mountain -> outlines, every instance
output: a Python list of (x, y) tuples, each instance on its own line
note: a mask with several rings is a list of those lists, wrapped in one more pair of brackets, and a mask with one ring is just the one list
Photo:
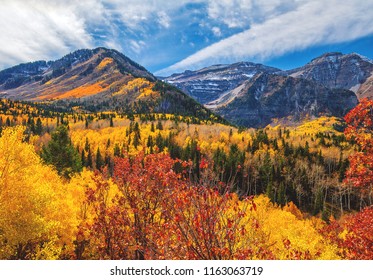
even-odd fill
[[(337, 116), (343, 116), (347, 109), (351, 109), (357, 101), (352, 94), (342, 90), (351, 90), (360, 99), (364, 97), (373, 97), (373, 61), (354, 53), (345, 55), (341, 53), (326, 53), (302, 67), (291, 70), (285, 71), (263, 65), (246, 62), (242, 62), (229, 65), (216, 65), (195, 71), (186, 71), (163, 79), (169, 83), (181, 89), (213, 111), (223, 115), (226, 119), (238, 124), (248, 126), (262, 126), (270, 123), (270, 118), (279, 118), (293, 116), (297, 119), (302, 116), (311, 115), (329, 114)], [(270, 96), (276, 96), (281, 99), (281, 108), (266, 99)], [(347, 106), (342, 110), (337, 110), (333, 104)], [(293, 98), (297, 96), (298, 107), (288, 98)], [(277, 94), (284, 94), (289, 100), (282, 99)], [(253, 95), (247, 94), (253, 91), (257, 93)], [(302, 105), (298, 102), (307, 101)], [(257, 112), (253, 112), (255, 105)], [(324, 98), (332, 98), (328, 101)], [(315, 108), (312, 104), (318, 104)], [(268, 108), (269, 104), (274, 108)], [(311, 109), (312, 105), (316, 110)]]
[(262, 127), (268, 125), (275, 119), (280, 119), (294, 121), (298, 121), (306, 117), (326, 115), (342, 116), (355, 106), (357, 105), (357, 99), (355, 95), (352, 91), (341, 89), (330, 89), (324, 86), (308, 80), (266, 73), (259, 73), (251, 79), (246, 81), (227, 96), (227, 98), (216, 104), (210, 106), (216, 113), (220, 114), (228, 120), (239, 125), (251, 127)]
[(143, 67), (117, 51), (104, 48), (97, 48), (92, 50), (87, 49), (75, 51), (55, 61), (40, 61), (22, 64), (0, 71), (0, 97), (16, 100), (24, 100), (45, 103), (67, 109), (76, 108), (89, 111), (112, 110), (128, 113), (147, 113), (158, 112), (194, 116), (204, 119), (209, 118), (212, 113), (180, 90), (158, 80)]
[(166, 81), (184, 91), (199, 102), (203, 104), (206, 104), (220, 98), (229, 91), (234, 89), (245, 81), (251, 78), (256, 74), (261, 72), (272, 73), (280, 71), (279, 69), (249, 62), (241, 62), (229, 65), (216, 65), (208, 67), (195, 71), (186, 71), (183, 73), (173, 75), (164, 79)]
[(356, 53), (344, 54), (337, 52), (324, 54), (314, 59), (309, 63), (301, 67), (291, 70), (282, 72), (286, 75), (289, 75), (293, 77), (299, 77), (314, 81), (330, 88), (345, 89), (349, 89), (356, 93), (356, 94), (359, 99), (366, 97), (373, 97), (373, 61)]

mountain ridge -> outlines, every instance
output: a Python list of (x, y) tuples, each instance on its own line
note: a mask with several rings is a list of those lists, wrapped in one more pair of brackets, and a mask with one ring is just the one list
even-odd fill
[[(294, 117), (298, 119), (308, 115), (316, 116), (325, 114), (341, 116), (358, 103), (345, 89), (355, 89), (356, 95), (370, 95), (373, 82), (373, 76), (368, 75), (373, 66), (370, 60), (355, 53), (346, 55), (339, 52), (326, 53), (312, 60), (304, 66), (285, 71), (280, 69), (252, 62), (242, 62), (214, 65), (194, 71), (187, 70), (182, 73), (176, 73), (163, 79), (167, 84), (160, 81), (142, 66), (117, 51), (100, 47), (95, 49), (83, 49), (72, 52), (55, 61), (39, 61), (22, 64), (0, 71), (0, 97), (12, 99), (52, 103), (71, 108), (76, 107), (90, 111), (115, 110), (127, 113), (155, 112), (196, 115), (206, 118), (214, 112), (223, 115), (227, 120), (239, 125), (252, 126), (264, 126), (271, 123), (271, 119)], [(344, 110), (336, 110), (328, 99), (342, 98), (338, 102)], [(274, 97), (289, 111), (279, 110), (278, 105), (270, 102)], [(253, 113), (252, 104), (256, 104), (257, 115)], [(343, 79), (352, 74), (353, 79)], [(295, 99), (299, 104), (292, 103)], [(310, 109), (313, 105), (317, 110)], [(302, 94), (307, 99), (303, 101)], [(254, 121), (254, 116), (259, 121)]]
[(48, 62), (42, 61), (19, 65), (0, 71), (0, 97), (16, 100), (22, 100), (36, 102), (42, 102), (68, 109), (77, 108), (90, 112), (107, 110), (130, 114), (137, 113), (167, 113), (192, 116), (203, 119), (208, 119), (212, 116), (217, 120), (223, 120), (176, 88), (156, 79), (150, 72), (118, 51), (100, 47), (92, 50), (86, 49), (79, 50), (66, 55), (60, 59)]
[(292, 76), (293, 77), (300, 77), (311, 80), (331, 88), (349, 89), (353, 91), (359, 99), (366, 97), (373, 97), (373, 87), (370, 81), (373, 79), (373, 61), (357, 53), (344, 54), (340, 52), (332, 52), (330, 53), (326, 53), (313, 59), (308, 63), (303, 66), (294, 69), (283, 71), (283, 74)]
[(246, 81), (238, 87), (239, 91), (227, 102), (213, 107), (207, 106), (228, 120), (241, 126), (254, 127), (263, 127), (271, 123), (275, 120), (282, 120), (288, 122), (295, 122), (312, 117), (318, 117), (327, 115), (340, 117), (344, 115), (351, 109), (357, 105), (357, 99), (352, 91), (341, 89), (330, 89), (324, 86), (309, 80), (290, 77), (267, 73), (259, 73), (250, 80)]
[[(353, 102), (351, 94), (346, 95), (342, 94), (343, 90), (350, 90), (356, 94), (356, 98), (373, 97), (373, 64), (371, 60), (365, 57), (355, 53), (347, 54), (343, 54), (339, 52), (329, 52), (321, 55), (313, 59), (308, 63), (303, 66), (285, 71), (264, 65), (247, 62), (245, 64), (256, 65), (261, 65), (261, 67), (257, 67), (255, 72), (245, 73), (240, 73), (242, 79), (238, 80), (232, 79), (228, 87), (220, 87), (220, 90), (210, 86), (212, 81), (216, 80), (215, 73), (215, 69), (230, 68), (233, 73), (237, 63), (228, 65), (215, 65), (194, 71), (185, 71), (184, 73), (174, 74), (164, 80), (178, 87), (203, 104), (208, 108), (223, 115), (227, 119), (237, 124), (247, 123), (244, 118), (245, 112), (241, 112), (242, 119), (235, 113), (241, 109), (232, 107), (232, 102), (238, 107), (245, 107), (245, 101), (241, 104), (235, 100), (240, 100), (244, 94), (242, 90), (247, 88), (247, 83), (257, 78), (257, 74), (270, 74), (298, 79), (311, 81), (312, 83), (308, 85), (318, 89), (323, 88), (319, 86), (327, 87), (332, 92), (339, 94), (341, 98), (348, 97), (343, 103), (350, 109), (353, 104), (357, 105), (357, 100)], [(322, 105), (324, 111), (319, 114), (332, 114), (333, 110)], [(260, 126), (265, 125), (269, 123), (268, 119), (261, 123), (256, 124)], [(221, 81), (228, 80), (228, 77), (220, 76)], [(306, 84), (303, 80), (294, 84)], [(324, 95), (329, 90), (323, 89)], [(340, 113), (336, 115), (340, 117), (344, 115)], [(209, 80), (205, 79), (205, 76), (209, 76)], [(285, 79), (278, 78), (278, 82)], [(301, 93), (303, 89), (296, 89)], [(265, 83), (261, 87), (266, 88)], [(227, 108), (232, 110), (230, 114)], [(272, 116), (276, 118), (281, 116)], [(330, 102), (329, 106), (333, 106)]]

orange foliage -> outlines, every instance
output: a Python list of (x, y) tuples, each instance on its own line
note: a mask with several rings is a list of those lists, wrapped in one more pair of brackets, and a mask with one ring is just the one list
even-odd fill
[(72, 98), (78, 98), (97, 94), (101, 92), (105, 89), (101, 84), (97, 83), (90, 85), (84, 85), (63, 93), (57, 93), (45, 95), (40, 97), (41, 100), (57, 98), (57, 99)]

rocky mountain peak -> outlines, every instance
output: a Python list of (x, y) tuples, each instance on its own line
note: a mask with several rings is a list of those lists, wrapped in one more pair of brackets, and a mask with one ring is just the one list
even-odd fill
[(164, 79), (167, 82), (174, 85), (187, 93), (199, 102), (203, 104), (207, 104), (220, 98), (221, 98), (230, 91), (234, 89), (245, 81), (253, 77), (258, 73), (266, 72), (273, 73), (280, 71), (279, 69), (251, 62), (240, 62), (232, 64), (224, 64), (214, 65), (194, 71), (186, 71), (183, 73), (173, 75)]
[(373, 65), (372, 61), (356, 53), (344, 54), (337, 52), (333, 53), (327, 53), (314, 59), (309, 63), (301, 67), (288, 71), (284, 71), (285, 75), (289, 75), (293, 77), (299, 77), (314, 81), (330, 88), (341, 89), (348, 89), (356, 93), (357, 97), (360, 98), (369, 96), (373, 96), (373, 86), (367, 86), (366, 83), (371, 83), (373, 72)]

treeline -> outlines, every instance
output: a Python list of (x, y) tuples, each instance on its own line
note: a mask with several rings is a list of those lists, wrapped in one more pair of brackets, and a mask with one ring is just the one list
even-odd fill
[[(195, 182), (199, 182), (202, 173), (207, 169), (215, 175), (216, 181), (222, 181), (241, 196), (265, 194), (274, 202), (280, 205), (285, 205), (292, 200), (303, 211), (315, 215), (320, 214), (326, 220), (332, 215), (340, 216), (344, 211), (358, 210), (370, 203), (369, 198), (363, 197), (359, 191), (343, 183), (349, 164), (348, 155), (356, 142), (352, 139), (347, 140), (342, 132), (346, 125), (342, 123), (335, 124), (335, 129), (327, 132), (319, 131), (302, 134), (301, 141), (295, 138), (291, 129), (279, 127), (274, 131), (267, 128), (249, 132), (250, 136), (245, 130), (230, 130), (225, 146), (207, 150), (201, 150), (201, 136), (196, 128), (188, 140), (180, 139), (179, 135), (184, 126), (206, 123), (213, 124), (211, 121), (205, 122), (194, 117), (181, 116), (165, 114), (123, 114), (102, 112), (93, 114), (56, 112), (45, 110), (29, 104), (0, 99), (0, 130), (6, 126), (25, 125), (27, 136), (49, 134), (61, 125), (68, 127), (84, 123), (84, 129), (98, 129), (96, 123), (104, 121), (108, 127), (116, 127), (121, 120), (128, 120), (128, 126), (116, 128), (126, 132), (120, 140), (107, 137), (104, 143), (92, 146), (92, 139), (86, 137), (79, 143), (75, 142), (74, 147), (79, 155), (81, 167), (99, 171), (107, 167), (109, 174), (113, 175), (115, 157), (124, 157), (138, 150), (144, 150), (147, 155), (167, 151), (173, 159), (179, 159), (193, 162), (189, 177)], [(231, 141), (234, 137), (239, 138), (242, 133), (242, 142)], [(210, 143), (218, 142), (221, 140), (210, 138)], [(163, 127), (167, 121), (171, 121), (171, 126)], [(329, 156), (332, 149), (335, 155)]]
[[(332, 215), (340, 215), (345, 210), (358, 210), (361, 203), (360, 196), (344, 186), (342, 182), (349, 164), (348, 157), (344, 153), (344, 148), (353, 145), (347, 141), (343, 135), (336, 135), (328, 133), (319, 133), (312, 137), (308, 137), (304, 144), (299, 143), (295, 145), (287, 129), (280, 128), (277, 135), (269, 137), (266, 130), (258, 130), (253, 133), (245, 148), (240, 148), (237, 143), (229, 144), (226, 149), (220, 148), (206, 152), (201, 152), (198, 131), (186, 142), (180, 144), (177, 130), (164, 130), (162, 120), (150, 121), (150, 132), (143, 133), (142, 128), (148, 130), (149, 128), (136, 121), (131, 121), (121, 142), (115, 142), (107, 137), (106, 147), (92, 150), (90, 143), (90, 139), (86, 138), (84, 146), (78, 147), (83, 166), (93, 169), (100, 168), (107, 166), (111, 175), (113, 171), (114, 157), (126, 157), (131, 150), (136, 150), (140, 148), (149, 154), (167, 151), (173, 159), (179, 159), (192, 162), (190, 177), (194, 182), (199, 182), (202, 172), (210, 172), (215, 175), (216, 180), (231, 186), (231, 190), (236, 192), (240, 195), (253, 195), (266, 194), (273, 202), (284, 205), (292, 201), (303, 210), (313, 215), (321, 214), (326, 220)], [(331, 146), (338, 148), (339, 154), (332, 158), (323, 154)], [(103, 150), (107, 151), (102, 154)]]

